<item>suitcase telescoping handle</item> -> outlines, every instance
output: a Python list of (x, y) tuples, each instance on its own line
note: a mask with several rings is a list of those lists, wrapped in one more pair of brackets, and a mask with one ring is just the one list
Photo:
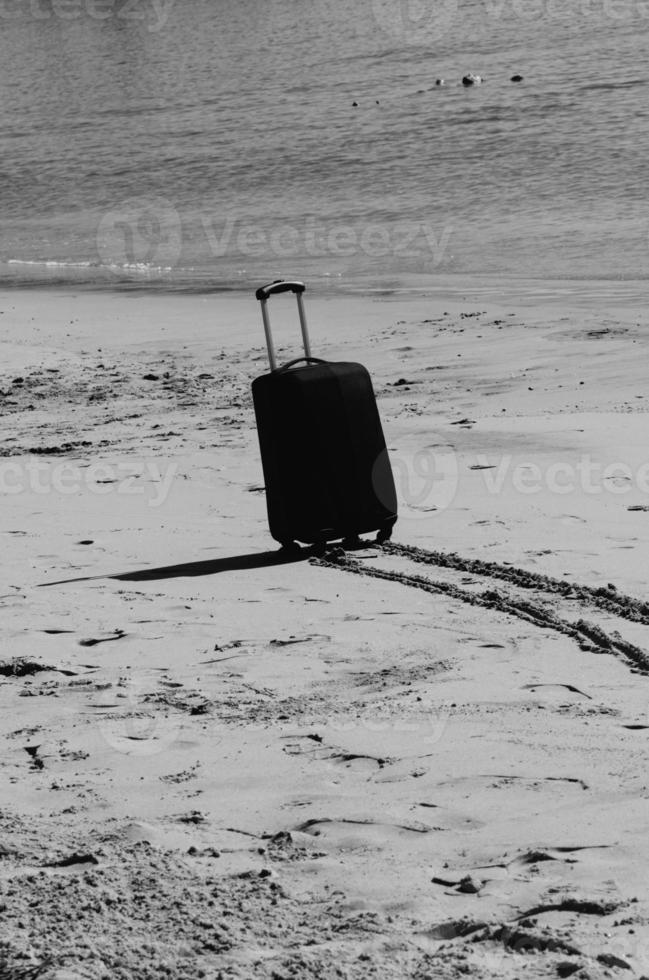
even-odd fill
[(277, 361), (273, 343), (267, 306), (268, 299), (273, 294), (290, 291), (296, 294), (297, 303), (305, 355), (305, 359), (312, 360), (302, 293), (306, 290), (304, 283), (297, 281), (286, 281), (278, 280), (258, 288), (255, 294), (261, 305), (262, 315), (271, 371), (277, 370)]

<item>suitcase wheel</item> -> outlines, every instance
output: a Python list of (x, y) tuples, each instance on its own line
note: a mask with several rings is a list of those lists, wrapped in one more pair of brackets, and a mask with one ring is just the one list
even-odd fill
[(280, 549), (282, 553), (289, 554), (298, 554), (301, 550), (300, 546), (293, 540), (288, 540), (280, 542), (281, 546)]
[(345, 550), (353, 550), (365, 547), (364, 546), (364, 543), (357, 534), (346, 536), (342, 541), (342, 548)]

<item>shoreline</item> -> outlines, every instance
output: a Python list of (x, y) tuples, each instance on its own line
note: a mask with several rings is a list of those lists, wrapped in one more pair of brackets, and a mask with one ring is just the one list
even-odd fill
[[(580, 293), (588, 288), (596, 292), (598, 301), (605, 300), (607, 293), (619, 293), (619, 299), (628, 299), (627, 292), (632, 289), (640, 302), (646, 290), (647, 277), (614, 275), (609, 277), (594, 275), (539, 276), (468, 273), (414, 274), (358, 275), (347, 279), (343, 276), (304, 277), (297, 271), (290, 275), (269, 273), (264, 282), (278, 278), (296, 278), (305, 282), (311, 296), (392, 296), (411, 297), (445, 295), (482, 294), (486, 296), (504, 294), (523, 299), (526, 293), (537, 298), (542, 291), (553, 288), (563, 296)], [(33, 291), (40, 292), (110, 295), (139, 295), (196, 298), (207, 296), (253, 294), (264, 277), (250, 276), (245, 279), (206, 279), (166, 279), (162, 277), (125, 277), (121, 279), (107, 271), (105, 280), (54, 279), (54, 275), (35, 280), (28, 279), (0, 280), (0, 295)]]

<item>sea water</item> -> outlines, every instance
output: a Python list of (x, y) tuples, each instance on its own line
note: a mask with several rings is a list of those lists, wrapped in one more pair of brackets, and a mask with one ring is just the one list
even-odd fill
[[(432, 283), (442, 274), (527, 277), (644, 278), (648, 267), (649, 71), (646, 60), (649, 0), (131, 0), (0, 0), (0, 284), (45, 282), (172, 289), (236, 288), (282, 276), (338, 285)], [(482, 84), (463, 86), (466, 73), (482, 76)]]

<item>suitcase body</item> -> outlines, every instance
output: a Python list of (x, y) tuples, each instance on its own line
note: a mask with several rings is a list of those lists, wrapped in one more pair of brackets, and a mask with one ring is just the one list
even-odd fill
[[(311, 357), (301, 296), (305, 286), (300, 283), (273, 283), (256, 291), (262, 305), (272, 371), (253, 380), (252, 389), (265, 483), (269, 525), (272, 536), (285, 547), (296, 542), (319, 543), (376, 531), (380, 540), (388, 539), (397, 517), (396, 491), (370, 376), (362, 365), (350, 362), (326, 362)], [(274, 356), (266, 306), (268, 295), (290, 289), (297, 293), (306, 356), (278, 368)]]

